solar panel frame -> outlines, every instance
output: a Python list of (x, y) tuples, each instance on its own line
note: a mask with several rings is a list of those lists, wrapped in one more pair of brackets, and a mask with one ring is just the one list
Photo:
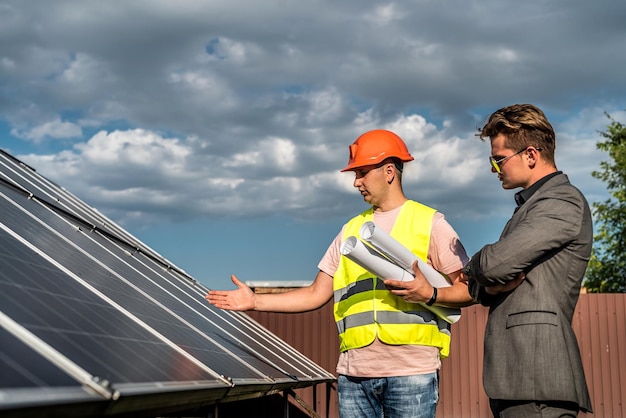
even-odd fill
[[(113, 222), (64, 189), (59, 187), (44, 177), (34, 175), (33, 169), (0, 150), (0, 154), (4, 153), (7, 157), (16, 161), (25, 169), (21, 171), (10, 170), (10, 179), (24, 183), (37, 192), (22, 190), (22, 192), (30, 195), (37, 194), (37, 199), (43, 202), (51, 208), (63, 210), (65, 214), (86, 225), (99, 233), (103, 233), (114, 242), (125, 246), (137, 256), (146, 257), (154, 263), (146, 263), (153, 268), (158, 264), (171, 274), (182, 279), (184, 285), (191, 285), (207, 308), (203, 298), (208, 289), (167, 260), (146, 246)], [(248, 316), (241, 313), (217, 310), (215, 313), (227, 322), (234, 321), (242, 326), (256, 338), (264, 339), (263, 347), (269, 347), (280, 352), (280, 358), (287, 357), (297, 362), (303, 357), (285, 343), (262, 327)], [(326, 371), (315, 364), (313, 374)], [(310, 367), (310, 362), (305, 362)]]
[[(46, 222), (39, 225), (33, 222), (23, 225), (22, 237), (27, 237), (36, 242), (37, 249), (42, 250), (47, 247), (48, 255), (53, 260), (62, 259), (68, 265), (67, 269), (87, 281), (101, 293), (127, 309), (138, 309), (142, 308), (153, 311), (137, 315), (146, 323), (149, 317), (159, 315), (164, 306), (157, 307), (158, 301), (146, 293), (142, 294), (132, 283), (127, 282), (123, 274), (129, 262), (134, 261), (130, 256), (124, 263), (112, 257), (102, 260), (109, 255), (106, 251), (98, 251), (99, 260), (89, 259), (91, 253), (97, 252), (93, 239), (100, 235), (95, 234), (83, 235), (81, 229), (64, 221), (64, 219), (53, 216), (52, 212), (32, 199), (28, 199), (24, 201), (30, 205), (27, 215), (37, 215), (31, 218), (41, 220), (46, 215), (50, 215)], [(245, 346), (240, 343), (233, 345), (230, 340), (224, 340), (223, 344), (231, 344), (231, 350), (238, 350), (241, 357), (247, 355), (240, 348)], [(9, 224), (12, 219), (9, 206), (0, 206), (4, 212), (5, 224)], [(73, 246), (75, 250), (69, 251), (63, 246), (57, 245), (58, 240), (64, 238), (68, 246)], [(136, 303), (146, 297), (150, 298), (155, 305)], [(135, 299), (123, 303), (120, 299), (129, 297), (136, 292)], [(149, 280), (142, 283), (144, 293), (150, 284)], [(202, 301), (202, 308), (207, 309), (206, 303), (200, 295), (197, 299)], [(245, 340), (248, 336), (241, 334), (236, 338), (240, 341)], [(234, 364), (230, 363), (228, 367), (232, 373)], [(109, 280), (115, 275), (118, 280)], [(141, 275), (135, 275), (133, 279), (138, 279)], [(272, 370), (265, 370), (266, 374), (270, 374)], [(189, 322), (184, 329), (188, 331)], [(24, 222), (24, 218), (20, 218), (20, 222)], [(175, 298), (167, 298), (171, 302)], [(261, 345), (258, 349), (265, 350)], [(234, 380), (238, 376), (231, 376)], [(129, 277), (132, 272), (127, 272)], [(169, 330), (175, 331), (176, 327)], [(285, 372), (284, 375), (292, 375)]]
[[(187, 406), (273, 394), (279, 391), (333, 381), (334, 376), (308, 359), (243, 313), (216, 309), (205, 301), (206, 287), (81, 200), (0, 149), (0, 263), (9, 266), (0, 273), (0, 333), (24, 349), (18, 355), (33, 359), (33, 364), (47, 362), (47, 376), (58, 376), (59, 382), (40, 381), (40, 387), (15, 387), (0, 376), (0, 411), (9, 411), (16, 407), (35, 408), (50, 401), (48, 393), (54, 393), (61, 404), (91, 404), (101, 414), (115, 414), (143, 408), (172, 407), (184, 396)], [(13, 378), (27, 380), (28, 365), (2, 347), (0, 360), (25, 367), (22, 373), (14, 372)], [(19, 403), (4, 402), (4, 397), (18, 393)], [(178, 365), (167, 374), (162, 371), (171, 361)], [(137, 346), (145, 350), (137, 355)]]

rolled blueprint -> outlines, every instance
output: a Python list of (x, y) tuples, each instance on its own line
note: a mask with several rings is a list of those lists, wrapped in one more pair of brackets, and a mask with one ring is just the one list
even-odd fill
[[(391, 278), (403, 281), (409, 281), (414, 280), (413, 274), (401, 267), (393, 263), (375, 250), (367, 246), (353, 235), (344, 240), (341, 246), (341, 254), (367, 270), (377, 277), (382, 279)], [(419, 304), (450, 324), (455, 323), (461, 318), (461, 310), (457, 308), (450, 308), (438, 306), (429, 306), (424, 303)]]
[(348, 258), (378, 277), (383, 279), (390, 278), (401, 281), (410, 281), (414, 280), (413, 274), (401, 267), (392, 263), (382, 255), (375, 250), (367, 246), (361, 241), (354, 236), (350, 236), (341, 244), (341, 253)]
[(451, 285), (443, 275), (426, 262), (418, 257), (411, 251), (382, 229), (376, 227), (373, 222), (369, 221), (363, 224), (360, 230), (361, 238), (402, 268), (412, 272), (413, 262), (417, 260), (419, 269), (433, 287), (447, 287)]

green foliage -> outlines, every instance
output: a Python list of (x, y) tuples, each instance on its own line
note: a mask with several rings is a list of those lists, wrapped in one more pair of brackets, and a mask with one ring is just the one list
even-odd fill
[(606, 140), (597, 144), (597, 148), (608, 153), (611, 160), (600, 162), (600, 170), (592, 172), (592, 176), (605, 182), (611, 197), (604, 202), (592, 203), (596, 231), (592, 256), (588, 267), (584, 284), (588, 291), (597, 293), (602, 292), (611, 293), (626, 292), (626, 126), (616, 121), (606, 114), (610, 121), (606, 131), (599, 132)]

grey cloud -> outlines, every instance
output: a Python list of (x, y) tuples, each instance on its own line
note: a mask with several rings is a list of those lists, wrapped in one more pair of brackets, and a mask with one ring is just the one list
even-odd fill
[[(597, 138), (594, 132), (580, 133), (583, 126), (599, 126), (598, 110), (622, 110), (626, 96), (625, 55), (620, 53), (626, 39), (626, 4), (607, 0), (504, 3), (499, 1), (401, 2), (382, 4), (376, 1), (327, 2), (159, 1), (108, 2), (96, 1), (11, 1), (0, 5), (0, 116), (18, 136), (40, 141), (22, 156), (28, 162), (97, 206), (117, 203), (107, 209), (132, 221), (138, 213), (179, 218), (209, 216), (251, 216), (278, 211), (302, 217), (326, 217), (339, 208), (351, 210), (363, 203), (337, 171), (346, 163), (348, 145), (363, 131), (383, 126), (399, 131), (417, 155), (413, 178), (407, 178), (408, 193), (449, 210), (475, 216), (499, 216), (509, 209), (485, 161), (489, 146), (473, 138), (475, 130), (494, 109), (516, 102), (533, 102), (561, 121), (563, 143), (587, 150), (585, 158), (560, 146), (557, 155), (581, 182), (597, 188), (586, 173), (601, 157), (591, 146)], [(125, 151), (146, 154), (144, 164), (121, 152), (106, 154), (105, 143), (94, 144), (100, 129), (110, 142), (115, 131), (126, 139)], [(594, 110), (594, 121), (578, 113), (583, 106)], [(40, 128), (53, 121), (64, 129)], [(50, 145), (55, 136), (69, 139)], [(96, 160), (90, 157), (90, 150), (101, 152)], [(459, 199), (473, 202), (459, 206)]]

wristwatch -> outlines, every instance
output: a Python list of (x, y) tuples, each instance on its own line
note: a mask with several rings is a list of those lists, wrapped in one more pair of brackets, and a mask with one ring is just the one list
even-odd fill
[(438, 291), (437, 287), (433, 287), (433, 294), (430, 300), (426, 302), (427, 307), (428, 306), (432, 306), (435, 303), (437, 299), (437, 295)]

